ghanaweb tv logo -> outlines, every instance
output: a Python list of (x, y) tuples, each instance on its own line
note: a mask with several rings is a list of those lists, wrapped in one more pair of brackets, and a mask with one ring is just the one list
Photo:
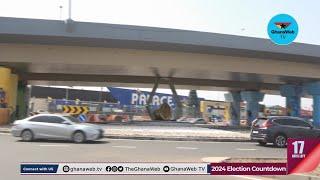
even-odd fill
[(270, 20), (270, 21), (268, 25), (268, 34), (270, 38), (275, 44), (282, 45), (287, 45), (293, 42), (296, 37), (297, 37), (298, 31), (298, 25), (294, 18), (289, 15), (285, 14), (280, 14), (275, 16)]

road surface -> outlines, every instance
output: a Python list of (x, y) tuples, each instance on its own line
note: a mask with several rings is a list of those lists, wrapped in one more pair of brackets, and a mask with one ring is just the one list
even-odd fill
[[(271, 146), (263, 147), (259, 146), (255, 143), (245, 142), (208, 142), (186, 141), (171, 141), (149, 140), (132, 140), (110, 139), (104, 139), (97, 141), (84, 144), (75, 144), (71, 142), (63, 141), (47, 141), (21, 142), (19, 138), (13, 138), (10, 134), (0, 133), (1, 152), (0, 155), (1, 166), (0, 171), (0, 179), (22, 179), (31, 180), (44, 179), (48, 180), (55, 179), (93, 179), (108, 179), (112, 177), (112, 179), (163, 179), (163, 176), (71, 176), (29, 176), (27, 175), (21, 176), (19, 166), (21, 162), (202, 162), (202, 159), (208, 157), (232, 157), (239, 158), (243, 157), (254, 158), (286, 158), (286, 149), (281, 149)], [(165, 176), (169, 179), (181, 179), (185, 180), (192, 179), (213, 179), (213, 176)], [(215, 176), (214, 179), (269, 179), (265, 177), (239, 176)]]

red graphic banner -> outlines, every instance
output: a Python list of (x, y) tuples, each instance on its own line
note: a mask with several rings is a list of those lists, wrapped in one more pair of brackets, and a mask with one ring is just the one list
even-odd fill
[(320, 162), (320, 139), (293, 139), (289, 138), (287, 142), (287, 156), (288, 170), (288, 174), (297, 173), (303, 173), (310, 172), (316, 169), (318, 166)]
[(224, 162), (218, 163), (211, 163), (208, 167), (208, 172), (212, 175), (285, 175), (295, 173), (305, 173), (310, 172), (314, 170), (319, 166), (320, 160), (320, 138), (302, 139), (295, 139), (289, 138), (287, 142), (287, 163), (228, 163)]
[(287, 173), (287, 163), (211, 163), (210, 166), (210, 174), (213, 175), (286, 175)]

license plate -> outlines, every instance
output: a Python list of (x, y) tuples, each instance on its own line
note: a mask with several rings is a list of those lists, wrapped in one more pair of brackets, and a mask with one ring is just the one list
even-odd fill
[(257, 131), (251, 131), (256, 134), (260, 132)]

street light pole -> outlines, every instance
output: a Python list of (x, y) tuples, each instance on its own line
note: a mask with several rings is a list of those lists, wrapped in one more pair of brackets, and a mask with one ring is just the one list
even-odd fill
[(65, 99), (68, 100), (69, 98), (69, 90), (67, 86), (66, 90)]
[(69, 8), (68, 15), (68, 19), (71, 19), (71, 14), (72, 6), (71, 8), (72, 4), (72, 0), (69, 0), (69, 6), (68, 4)]
[(63, 6), (61, 4), (59, 7), (59, 19), (62, 20), (62, 12)]
[(70, 33), (73, 32), (74, 28), (74, 23), (72, 19), (70, 18), (72, 18), (71, 14), (72, 16), (71, 10), (72, 12), (72, 2), (73, 1), (69, 0), (68, 15), (68, 17), (65, 22), (66, 24), (66, 31)]

